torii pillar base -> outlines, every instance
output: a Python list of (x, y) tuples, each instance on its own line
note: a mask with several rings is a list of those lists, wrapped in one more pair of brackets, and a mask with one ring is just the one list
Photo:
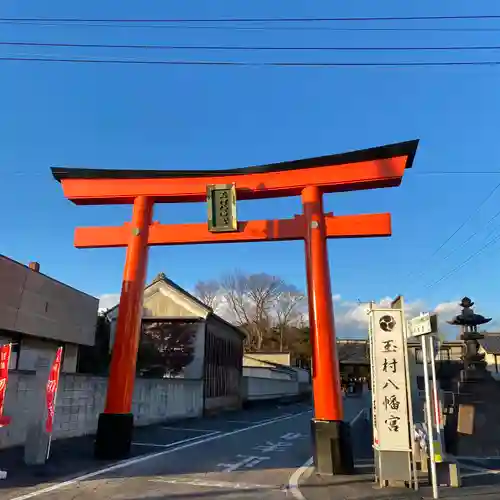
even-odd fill
[(132, 414), (115, 414), (103, 413), (99, 415), (98, 426), (94, 448), (94, 454), (95, 458), (100, 459), (111, 460), (127, 458), (130, 453), (132, 441), (134, 419)]
[(354, 473), (353, 457), (350, 430), (350, 425), (343, 421), (335, 421), (319, 420), (313, 419), (311, 422), (311, 432), (313, 444), (313, 456), (316, 473), (326, 475), (348, 475)]

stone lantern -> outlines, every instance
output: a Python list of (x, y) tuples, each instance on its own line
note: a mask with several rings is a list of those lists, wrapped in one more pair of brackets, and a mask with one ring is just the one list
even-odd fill
[(486, 363), (484, 360), (485, 355), (479, 352), (479, 341), (485, 337), (477, 331), (478, 326), (490, 322), (492, 318), (486, 318), (479, 314), (474, 313), (472, 307), (475, 303), (468, 297), (464, 297), (459, 305), (462, 309), (461, 313), (448, 322), (450, 324), (460, 326), (460, 338), (465, 342), (465, 352), (463, 357), (464, 369), (461, 374), (461, 381), (465, 382), (484, 379), (488, 374), (486, 367)]
[(496, 456), (500, 447), (500, 433), (492, 432), (497, 427), (500, 420), (500, 384), (494, 380), (490, 373), (486, 368), (485, 355), (479, 352), (479, 341), (486, 336), (478, 332), (478, 326), (489, 323), (491, 319), (475, 313), (472, 308), (474, 304), (470, 298), (464, 297), (460, 304), (463, 311), (447, 323), (459, 326), (461, 331), (461, 338), (465, 344), (465, 351), (463, 357), (464, 368), (461, 373), (457, 391), (454, 398), (453, 411), (446, 416), (445, 433), (445, 440), (450, 452), (456, 455), (473, 456)]

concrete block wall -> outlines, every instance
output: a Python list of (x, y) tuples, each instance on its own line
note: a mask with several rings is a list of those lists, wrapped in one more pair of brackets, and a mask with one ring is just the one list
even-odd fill
[(300, 394), (299, 383), (297, 380), (285, 380), (255, 377), (248, 377), (244, 376), (242, 379), (242, 392), (244, 400), (248, 401), (267, 400), (278, 399), (283, 397), (299, 395)]
[[(136, 425), (146, 425), (171, 419), (202, 416), (203, 410), (203, 382), (198, 380), (178, 379), (136, 379), (133, 403), (133, 410)], [(64, 438), (92, 434), (96, 431), (98, 418), (104, 407), (107, 383), (107, 378), (72, 374), (61, 374), (57, 397), (53, 439)], [(10, 372), (5, 403), (4, 414), (13, 418), (9, 426), (0, 429), (0, 449), (24, 444), (29, 417), (32, 410), (35, 375), (31, 372)]]

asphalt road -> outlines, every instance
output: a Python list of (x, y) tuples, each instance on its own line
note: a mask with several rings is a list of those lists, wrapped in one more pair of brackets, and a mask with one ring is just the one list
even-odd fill
[[(93, 469), (74, 474), (69, 478), (54, 478), (43, 484), (13, 484), (10, 488), (6, 482), (0, 492), (0, 500), (23, 500), (38, 498), (45, 500), (72, 500), (109, 499), (130, 500), (183, 499), (198, 498), (210, 500), (221, 499), (261, 499), (269, 500), (289, 498), (289, 482), (291, 475), (311, 457), (310, 423), (313, 408), (303, 403), (286, 406), (227, 414), (222, 417), (193, 420), (168, 426), (156, 426), (136, 430), (134, 441), (134, 456), (128, 460), (112, 464), (94, 465)], [(345, 399), (345, 419), (349, 420), (355, 417), (365, 404), (364, 399)]]

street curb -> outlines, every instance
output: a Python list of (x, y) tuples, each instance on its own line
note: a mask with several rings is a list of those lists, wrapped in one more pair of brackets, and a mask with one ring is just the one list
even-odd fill
[[(293, 473), (290, 477), (288, 485), (288, 490), (296, 500), (307, 500), (300, 490), (300, 484), (307, 480), (311, 476), (314, 471), (313, 457), (310, 457), (306, 462)], [(368, 420), (370, 408), (366, 407), (359, 411), (353, 419), (349, 422), (350, 426), (356, 425), (359, 420)]]

